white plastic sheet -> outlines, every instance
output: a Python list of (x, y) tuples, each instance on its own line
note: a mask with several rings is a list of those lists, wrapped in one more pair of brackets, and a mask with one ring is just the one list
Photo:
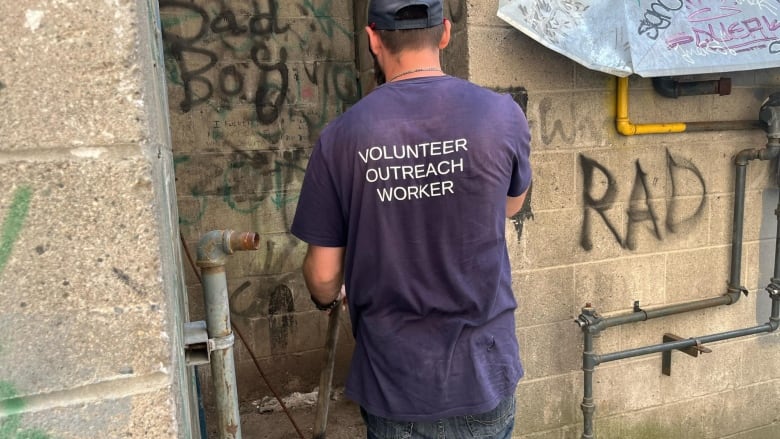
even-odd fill
[(498, 16), (525, 34), (549, 48), (566, 56), (588, 68), (620, 76), (627, 76), (633, 73), (646, 77), (669, 76), (725, 72), (780, 67), (780, 0), (499, 0)]

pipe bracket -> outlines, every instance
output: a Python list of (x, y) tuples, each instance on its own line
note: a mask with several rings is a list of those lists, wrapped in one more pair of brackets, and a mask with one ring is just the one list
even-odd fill
[(779, 279), (772, 278), (770, 283), (766, 288), (766, 290), (772, 298), (780, 296), (780, 283), (776, 282)]
[[(682, 352), (693, 357), (698, 357), (699, 353), (708, 353), (712, 352), (710, 349), (703, 346), (699, 340), (694, 340), (696, 344), (690, 347), (677, 349)], [(668, 350), (662, 353), (662, 373), (667, 376), (671, 376), (671, 359), (672, 351)], [(686, 339), (673, 334), (668, 333), (663, 335), (663, 343), (668, 343), (666, 342), (684, 340)]]
[(234, 335), (231, 331), (227, 336), (221, 337), (212, 338), (208, 340), (208, 347), (210, 353), (216, 350), (223, 350), (228, 349), (233, 347), (234, 343)]

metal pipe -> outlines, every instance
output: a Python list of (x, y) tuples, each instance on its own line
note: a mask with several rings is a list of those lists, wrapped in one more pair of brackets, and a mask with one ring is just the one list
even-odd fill
[(602, 330), (611, 327), (653, 319), (712, 307), (722, 305), (731, 304), (733, 299), (729, 295), (724, 295), (711, 298), (661, 307), (649, 310), (641, 310), (628, 314), (605, 318), (601, 319), (598, 324)]
[(256, 250), (259, 246), (259, 236), (255, 233), (235, 233), (230, 230), (215, 230), (207, 233), (200, 239), (197, 250), (197, 264), (201, 269), (207, 328), (209, 343), (211, 372), (217, 405), (217, 413), (220, 439), (241, 439), (240, 419), (236, 384), (235, 365), (233, 346), (234, 338), (231, 327), (229, 305), (225, 267), (226, 256), (241, 250)]
[(701, 122), (683, 122), (636, 124), (632, 123), (629, 118), (628, 103), (628, 77), (618, 77), (616, 90), (616, 128), (619, 133), (626, 136), (649, 134), (658, 134), (679, 133), (689, 131), (704, 131), (745, 130), (754, 129), (762, 126), (754, 121), (723, 121)]
[(691, 96), (713, 94), (717, 94), (721, 96), (729, 95), (731, 92), (731, 78), (721, 78), (718, 80), (709, 80), (681, 82), (669, 77), (658, 77), (651, 80), (656, 93), (668, 98), (676, 98), (680, 96)]
[(581, 405), (581, 409), (583, 413), (583, 430), (582, 439), (593, 439), (593, 420), (595, 412), (595, 405), (593, 395), (593, 376), (596, 364), (595, 360), (594, 345), (594, 333), (590, 331), (584, 331), (584, 338), (583, 363), (583, 399)]
[(773, 331), (771, 324), (767, 323), (758, 326), (730, 331), (677, 341), (672, 341), (659, 344), (605, 354), (595, 356), (594, 360), (597, 365), (608, 362), (640, 356), (661, 352), (687, 348), (710, 342), (712, 342)]
[[(597, 356), (593, 351), (593, 337), (609, 327), (722, 305), (730, 305), (738, 301), (741, 293), (747, 291), (741, 284), (741, 267), (746, 177), (746, 167), (750, 160), (771, 160), (780, 156), (780, 94), (767, 100), (760, 112), (760, 119), (768, 128), (768, 142), (765, 148), (743, 150), (735, 157), (736, 173), (732, 236), (732, 249), (728, 291), (725, 295), (686, 303), (660, 307), (652, 310), (642, 310), (636, 305), (633, 313), (603, 319), (588, 303), (576, 321), (584, 332), (583, 369), (584, 376), (582, 409), (584, 425), (582, 439), (594, 439), (593, 424), (593, 414), (595, 410), (593, 399), (593, 373), (596, 366), (601, 363), (655, 353), (687, 348), (710, 342), (774, 331), (780, 326), (780, 199), (776, 208), (777, 224), (774, 275), (767, 289), (772, 300), (771, 316), (768, 323), (754, 327), (724, 332), (690, 339), (665, 342), (660, 344), (625, 350)], [(627, 123), (627, 103), (618, 92), (618, 117)], [(627, 79), (618, 77), (618, 87), (627, 87)]]

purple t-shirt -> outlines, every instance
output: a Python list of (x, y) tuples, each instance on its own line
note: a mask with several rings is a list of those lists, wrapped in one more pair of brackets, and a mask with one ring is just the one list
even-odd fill
[(401, 421), (423, 421), (490, 411), (501, 400), (513, 394), (522, 372), (515, 332), (515, 305), (504, 233), (506, 197), (520, 195), (530, 186), (529, 133), (526, 117), (509, 95), (501, 95), (457, 78), (447, 76), (412, 79), (381, 85), (325, 128), (311, 154), (291, 232), (311, 245), (345, 248), (345, 282), (356, 343), (345, 393), (372, 414)]

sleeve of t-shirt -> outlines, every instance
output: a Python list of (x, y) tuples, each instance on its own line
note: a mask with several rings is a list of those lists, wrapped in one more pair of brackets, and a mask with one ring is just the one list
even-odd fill
[(512, 101), (516, 116), (513, 121), (514, 129), (510, 138), (510, 143), (513, 149), (512, 164), (512, 172), (507, 196), (516, 197), (521, 195), (527, 190), (530, 185), (532, 175), (529, 158), (530, 152), (530, 132), (525, 114), (516, 103)]
[(318, 142), (314, 148), (305, 173), (301, 191), (291, 229), (292, 234), (309, 244), (326, 247), (342, 247), (346, 245), (346, 226), (334, 179), (323, 152), (322, 145)]

